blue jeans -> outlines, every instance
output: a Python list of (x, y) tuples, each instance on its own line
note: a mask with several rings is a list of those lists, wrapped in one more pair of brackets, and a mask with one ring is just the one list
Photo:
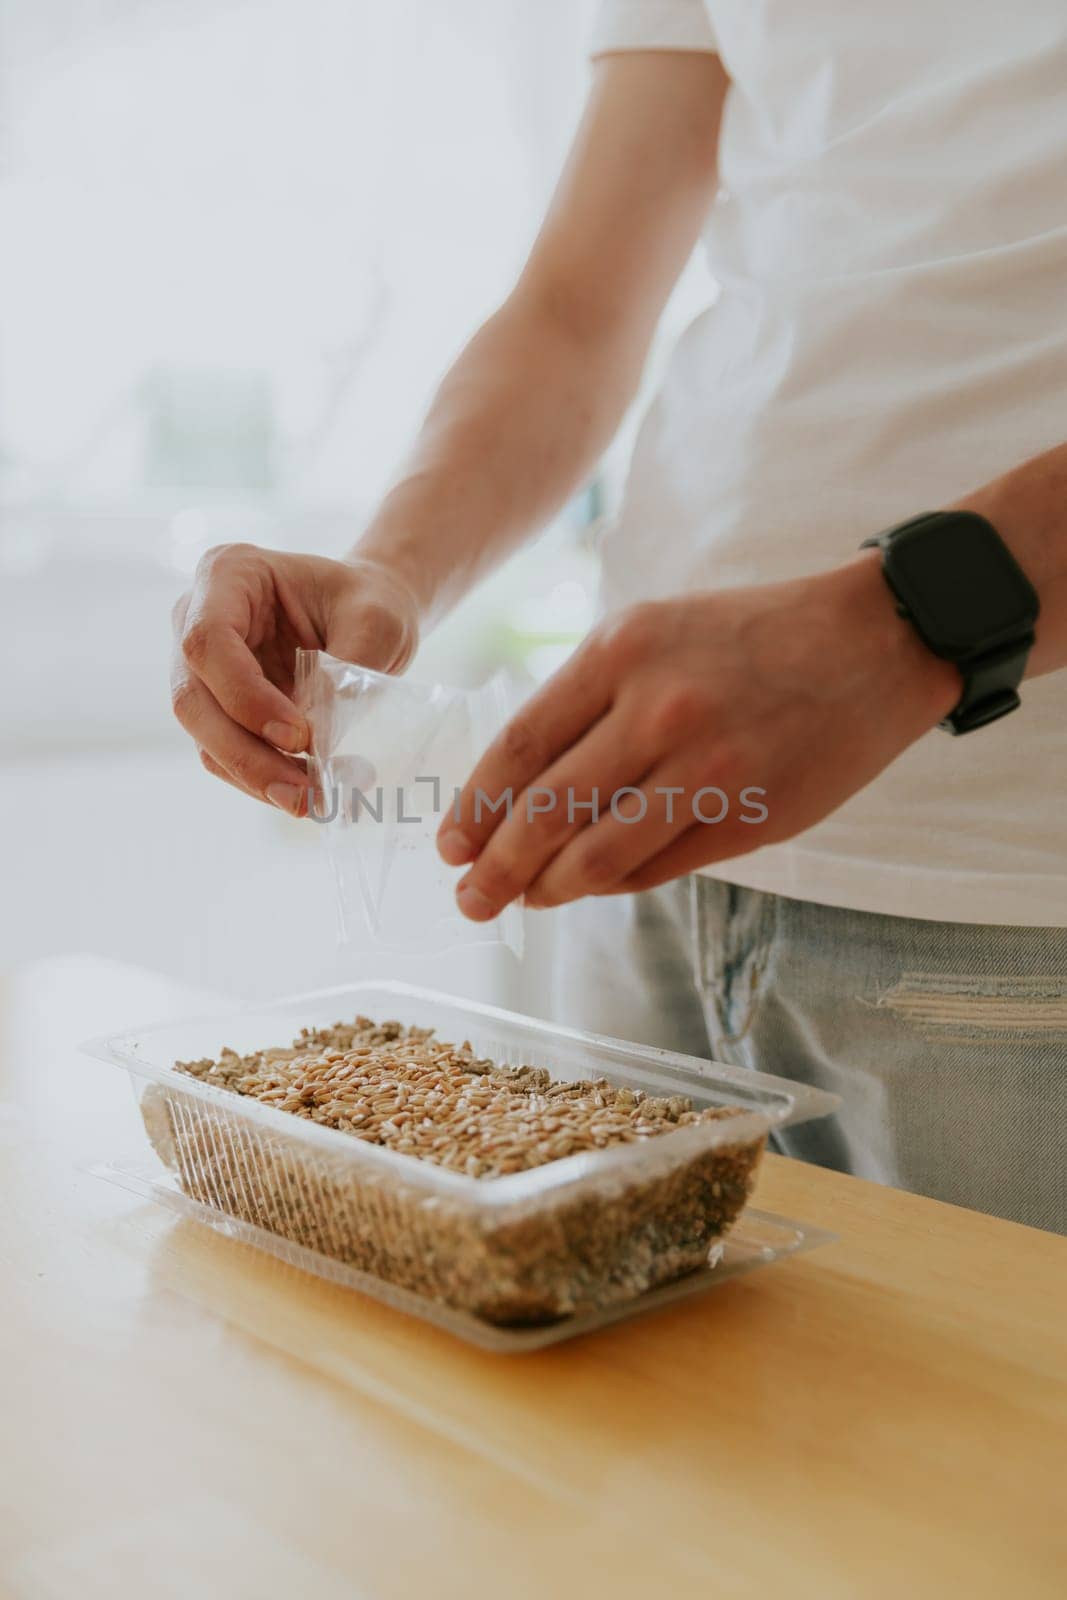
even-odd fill
[(815, 1084), (843, 1096), (839, 1114), (781, 1132), (776, 1147), (804, 1160), (1035, 1226), (1067, 1234), (1067, 930), (939, 923), (831, 908), (693, 876), (639, 896), (587, 900), (571, 907), (556, 976), (555, 1011), (565, 1023)]

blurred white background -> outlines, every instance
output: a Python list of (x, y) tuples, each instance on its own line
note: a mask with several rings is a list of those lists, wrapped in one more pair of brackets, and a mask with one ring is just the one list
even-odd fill
[[(136, 962), (222, 992), (254, 997), (383, 970), (540, 1009), (550, 925), (537, 928), (523, 970), (506, 955), (458, 951), (429, 963), (336, 946), (332, 894), (317, 828), (293, 823), (208, 779), (170, 717), (167, 684), (168, 613), (203, 548), (231, 537), (331, 554), (350, 542), (383, 487), (450, 356), (507, 290), (533, 235), (581, 103), (590, 0), (12, 0), (0, 0), (0, 708), (4, 901), (0, 964), (76, 949)], [(590, 623), (595, 582), (591, 530), (622, 475), (626, 436), (599, 477), (533, 549), (515, 561), (428, 643), (416, 668), (420, 675), (472, 683), (505, 661), (534, 680), (553, 668)], [(693, 268), (670, 313), (673, 326), (709, 293)]]

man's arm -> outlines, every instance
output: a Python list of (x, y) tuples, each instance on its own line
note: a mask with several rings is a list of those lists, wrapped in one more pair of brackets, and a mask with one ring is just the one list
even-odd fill
[(442, 383), (401, 479), (390, 492), (353, 554), (383, 563), (412, 585), (424, 615), (437, 616), (559, 508), (594, 465), (615, 432), (639, 381), (650, 341), (668, 295), (694, 245), (714, 191), (718, 129), (727, 80), (717, 56), (697, 53), (641, 52), (606, 56), (598, 62), (587, 109), (548, 214), (520, 280), (504, 305), (477, 333)]
[[(475, 921), (486, 921), (521, 894), (530, 906), (554, 906), (586, 895), (641, 890), (803, 832), (842, 805), (948, 714), (961, 694), (958, 668), (930, 652), (895, 607), (876, 552), (866, 551), (835, 570), (805, 580), (684, 596), (635, 606), (602, 624), (523, 708), (488, 750), (440, 827), (439, 848), (446, 862), (471, 865), (457, 887), (459, 907)], [(976, 511), (993, 523), (1038, 592), (1041, 608), (1027, 678), (1067, 667), (1067, 450), (1066, 444), (1032, 460), (958, 502), (956, 509)], [(511, 791), (511, 813), (489, 811), (478, 794), (494, 800)], [(746, 790), (757, 795), (762, 817), (738, 802)], [(720, 794), (731, 804), (720, 818)], [(588, 810), (595, 794), (601, 814)]]
[(248, 793), (301, 815), (311, 782), (295, 755), (306, 748), (308, 731), (291, 699), (295, 648), (316, 648), (385, 671), (400, 671), (414, 653), (419, 633), (558, 508), (589, 471), (615, 430), (634, 392), (657, 319), (695, 241), (713, 195), (718, 127), (727, 81), (717, 57), (702, 53), (644, 52), (605, 56), (597, 63), (589, 104), (546, 220), (514, 293), (463, 351), (440, 388), (404, 472), (346, 562), (265, 551), (250, 545), (221, 546), (204, 556), (190, 592), (176, 606), (172, 694), (175, 713), (198, 746), (204, 767)]

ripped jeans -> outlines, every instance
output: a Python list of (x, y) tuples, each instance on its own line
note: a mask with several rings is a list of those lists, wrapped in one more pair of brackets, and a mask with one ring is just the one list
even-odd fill
[(1028, 1224), (1067, 1234), (1067, 930), (938, 923), (825, 907), (693, 876), (637, 896), (585, 900), (569, 908), (557, 964), (554, 1008), (559, 1021), (799, 1080), (841, 1094), (844, 1104), (835, 1116), (780, 1132), (775, 1147), (803, 1160)]

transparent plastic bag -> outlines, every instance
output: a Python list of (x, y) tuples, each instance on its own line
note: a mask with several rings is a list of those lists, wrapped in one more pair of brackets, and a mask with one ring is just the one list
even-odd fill
[(521, 958), (523, 943), (522, 906), (512, 904), (494, 921), (478, 925), (461, 916), (453, 897), (459, 873), (443, 863), (434, 845), (438, 826), (487, 745), (507, 718), (511, 697), (503, 676), (472, 691), (382, 674), (315, 651), (299, 651), (295, 680), (298, 702), (312, 729), (311, 770), (318, 791), (313, 815), (323, 829), (337, 890), (342, 940), (351, 940), (362, 923), (381, 947), (411, 954), (474, 944), (503, 944)]

